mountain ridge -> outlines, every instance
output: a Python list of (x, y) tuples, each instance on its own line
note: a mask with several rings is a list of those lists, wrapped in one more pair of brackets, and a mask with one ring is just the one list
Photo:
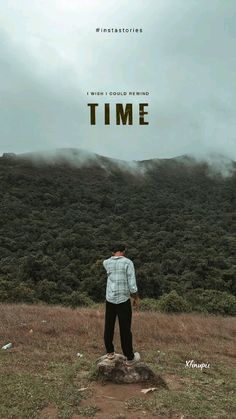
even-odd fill
[(204, 156), (196, 156), (188, 154), (179, 155), (175, 157), (167, 158), (153, 158), (141, 160), (125, 160), (113, 158), (88, 151), (83, 149), (73, 148), (58, 148), (49, 150), (16, 154), (14, 153), (4, 153), (0, 159), (17, 159), (31, 161), (35, 164), (69, 164), (73, 166), (90, 165), (98, 165), (107, 170), (111, 169), (113, 165), (116, 166), (120, 169), (143, 173), (159, 164), (174, 163), (186, 165), (188, 166), (207, 165), (209, 169), (209, 174), (221, 174), (224, 176), (230, 176), (236, 169), (236, 162), (228, 157), (218, 153), (209, 153)]

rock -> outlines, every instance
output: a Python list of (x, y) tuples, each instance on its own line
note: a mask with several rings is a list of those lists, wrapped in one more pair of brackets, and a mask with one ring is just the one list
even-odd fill
[(12, 348), (12, 346), (13, 346), (11, 342), (8, 343), (1, 347), (3, 348), (0, 349), (4, 349), (4, 350)]
[(109, 360), (104, 356), (99, 358), (97, 366), (97, 378), (103, 381), (110, 381), (114, 383), (128, 383), (147, 382), (157, 385), (155, 386), (167, 387), (165, 381), (159, 376), (154, 373), (145, 363), (139, 362), (132, 366), (126, 366), (124, 361), (127, 359), (123, 355), (119, 354), (115, 354), (115, 358), (113, 360)]
[(77, 353), (77, 357), (83, 357), (83, 354), (79, 352)]

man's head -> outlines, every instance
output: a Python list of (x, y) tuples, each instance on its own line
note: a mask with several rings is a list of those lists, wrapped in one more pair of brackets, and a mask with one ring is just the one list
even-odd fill
[(125, 245), (120, 243), (118, 243), (114, 244), (111, 248), (111, 250), (113, 255), (116, 254), (124, 254), (126, 249), (126, 246)]

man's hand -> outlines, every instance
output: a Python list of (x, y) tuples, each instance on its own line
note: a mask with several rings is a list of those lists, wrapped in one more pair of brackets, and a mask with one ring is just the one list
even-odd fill
[(137, 297), (133, 299), (133, 307), (138, 309), (140, 304), (140, 299), (141, 298)]

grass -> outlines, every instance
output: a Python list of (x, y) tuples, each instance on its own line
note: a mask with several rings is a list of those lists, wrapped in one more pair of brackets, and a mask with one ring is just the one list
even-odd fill
[[(95, 370), (95, 360), (104, 353), (103, 340), (103, 326), (104, 316), (103, 307), (74, 309), (56, 306), (16, 304), (0, 304), (0, 346), (12, 341), (14, 347), (9, 350), (0, 350), (0, 417), (4, 419), (25, 419), (42, 418), (42, 411), (53, 406), (54, 412), (50, 417), (68, 419), (76, 417), (95, 417), (100, 409), (95, 405), (81, 406), (82, 400), (89, 396), (92, 389), (85, 392), (80, 391), (81, 387), (90, 386)], [(234, 403), (234, 390), (236, 386), (235, 367), (235, 338), (236, 334), (235, 319), (218, 316), (190, 314), (172, 315), (148, 312), (133, 312), (133, 333), (135, 347), (141, 352), (142, 358), (148, 365), (166, 380), (170, 390), (160, 389), (147, 398), (131, 397), (125, 402), (127, 418), (132, 411), (138, 417), (144, 409), (151, 417), (165, 418), (203, 419), (212, 418), (235, 418)], [(198, 363), (210, 363), (210, 368), (201, 370), (186, 367), (185, 362), (192, 359)], [(120, 352), (118, 328), (115, 337), (116, 350)], [(77, 357), (78, 352), (82, 353), (84, 357)], [(115, 411), (113, 418), (120, 412)]]

